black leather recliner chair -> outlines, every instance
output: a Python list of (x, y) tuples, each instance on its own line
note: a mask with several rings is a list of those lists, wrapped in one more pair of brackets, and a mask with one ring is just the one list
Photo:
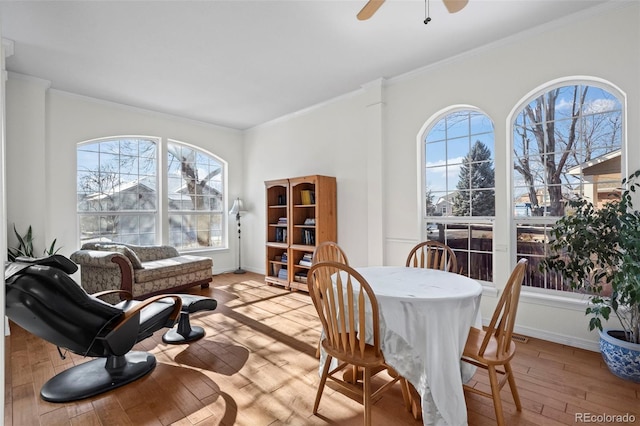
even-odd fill
[(171, 330), (172, 339), (166, 343), (183, 343), (204, 336), (204, 331), (198, 326), (194, 332), (189, 325), (188, 314), (202, 309), (213, 310), (217, 306), (214, 299), (192, 295), (183, 295), (185, 303), (180, 295), (165, 295), (155, 296), (142, 301), (128, 300), (112, 305), (99, 299), (100, 295), (123, 292), (119, 290), (103, 292), (97, 295), (89, 295), (68, 275), (77, 271), (77, 265), (60, 254), (38, 259), (20, 259), (5, 266), (6, 294), (6, 314), (8, 318), (26, 330), (58, 346), (80, 355), (97, 358), (63, 371), (45, 383), (41, 390), (42, 399), (52, 402), (64, 402), (77, 400), (93, 396), (124, 385), (136, 380), (151, 372), (157, 363), (152, 353), (131, 350), (136, 343), (150, 336), (157, 330), (173, 327), (180, 317), (180, 325)]

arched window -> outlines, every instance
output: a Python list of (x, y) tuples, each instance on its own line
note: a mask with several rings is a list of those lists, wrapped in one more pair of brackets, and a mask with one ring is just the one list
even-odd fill
[(169, 225), (169, 241), (172, 246), (184, 248), (213, 247), (223, 247), (223, 234), (224, 225), (223, 214), (224, 205), (223, 192), (224, 163), (215, 157), (193, 147), (174, 141), (170, 141), (167, 145), (167, 166)]
[(422, 194), (423, 228), (423, 239), (442, 241), (455, 251), (460, 272), (473, 278), (492, 282), (493, 219), (495, 212), (494, 141), (493, 123), (486, 115), (475, 109), (466, 107), (449, 110), (433, 118), (421, 137), (424, 161)]
[(529, 272), (523, 284), (533, 287), (566, 291), (570, 289), (557, 273), (541, 273), (537, 266), (541, 259), (548, 254), (549, 229), (558, 218), (570, 213), (565, 210), (565, 199), (581, 195), (599, 203), (606, 202), (607, 197), (616, 196), (622, 175), (621, 159), (624, 136), (622, 95), (618, 90), (601, 82), (577, 81), (565, 81), (547, 87), (524, 100), (515, 110), (512, 123), (512, 152), (513, 166), (512, 199), (517, 258), (525, 257), (529, 259)]
[[(97, 238), (107, 238), (116, 242), (145, 245), (167, 243), (181, 250), (224, 247), (226, 239), (224, 232), (224, 180), (226, 163), (211, 154), (176, 141), (167, 141), (164, 150), (162, 139), (151, 137), (114, 137), (80, 143), (77, 148), (77, 207), (81, 242)], [(158, 161), (161, 152), (166, 152), (165, 162)], [(163, 194), (162, 187), (166, 188), (166, 200), (159, 199)], [(165, 170), (160, 170), (160, 163), (166, 164)], [(168, 241), (162, 241), (162, 235), (168, 235)]]

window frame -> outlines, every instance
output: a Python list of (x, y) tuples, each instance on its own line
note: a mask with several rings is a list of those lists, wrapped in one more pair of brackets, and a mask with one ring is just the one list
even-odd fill
[[(219, 163), (221, 168), (221, 209), (219, 213), (221, 230), (220, 242), (220, 246), (197, 247), (183, 248), (179, 250), (186, 252), (192, 252), (218, 250), (229, 248), (229, 220), (228, 213), (227, 180), (227, 175), (228, 165), (222, 158), (208, 151), (189, 143), (184, 142), (171, 138), (163, 139), (163, 162), (168, 163), (168, 148), (169, 144), (179, 145), (195, 151), (200, 154), (207, 156)], [(171, 229), (168, 218), (172, 215), (187, 214), (203, 215), (206, 213), (193, 213), (197, 210), (173, 210), (169, 209), (169, 200), (168, 195), (163, 189), (162, 212), (165, 218), (163, 224), (166, 222), (166, 233), (163, 227), (163, 241), (170, 244), (171, 239), (170, 235)], [(169, 174), (167, 169), (168, 164), (163, 164), (164, 173), (162, 174), (163, 186), (168, 191)], [(207, 214), (212, 214), (212, 210), (206, 210)]]
[[(509, 257), (513, 266), (517, 262), (518, 254), (518, 226), (524, 224), (534, 224), (550, 228), (558, 220), (559, 216), (534, 216), (528, 217), (516, 216), (514, 205), (515, 189), (515, 171), (514, 166), (516, 157), (515, 150), (514, 127), (517, 119), (525, 107), (539, 97), (544, 96), (551, 90), (569, 86), (587, 86), (596, 87), (607, 92), (619, 101), (621, 110), (620, 115), (621, 120), (620, 127), (620, 161), (621, 177), (627, 176), (628, 164), (627, 149), (628, 145), (627, 120), (627, 96), (621, 89), (612, 83), (600, 78), (585, 76), (570, 76), (553, 80), (539, 86), (529, 92), (516, 103), (509, 114), (506, 121), (506, 144), (509, 176), (508, 181), (508, 211), (507, 215), (509, 224)], [(560, 300), (573, 300), (572, 306), (582, 306), (585, 296), (577, 293), (560, 289), (555, 289), (523, 285), (523, 292), (535, 297), (540, 297), (549, 303), (556, 304)], [(576, 301), (580, 301), (579, 305), (575, 305)]]
[[(104, 215), (110, 211), (90, 212), (80, 211), (78, 201), (79, 187), (78, 182), (80, 165), (77, 160), (79, 148), (84, 145), (129, 139), (148, 140), (156, 145), (155, 162), (156, 207), (153, 212), (154, 222), (154, 244), (170, 244), (170, 226), (169, 219), (170, 215), (193, 212), (189, 210), (170, 210), (168, 188), (169, 184), (168, 155), (168, 145), (171, 144), (183, 146), (209, 158), (219, 164), (221, 168), (220, 177), (221, 182), (220, 187), (220, 212), (215, 214), (220, 216), (220, 237), (215, 239), (220, 241), (219, 246), (185, 247), (177, 247), (179, 251), (184, 253), (193, 252), (209, 252), (229, 249), (229, 219), (227, 214), (228, 208), (228, 163), (220, 157), (201, 147), (172, 138), (144, 135), (115, 135), (87, 140), (76, 143), (76, 216), (79, 244), (83, 243), (82, 232), (80, 228), (82, 216), (97, 216)], [(148, 213), (148, 210), (120, 210), (113, 212), (120, 216), (130, 216)], [(208, 214), (212, 214), (212, 210), (207, 210)]]
[[(496, 162), (495, 154), (496, 150), (495, 137), (496, 136), (494, 120), (481, 109), (471, 105), (454, 105), (439, 111), (426, 120), (419, 132), (417, 136), (418, 156), (418, 176), (419, 180), (418, 185), (418, 218), (420, 241), (432, 239), (429, 233), (428, 227), (430, 223), (436, 221), (445, 225), (452, 224), (467, 225), (469, 227), (474, 224), (490, 226), (492, 230), (491, 271), (493, 277), (493, 264), (495, 257), (495, 231), (494, 227), (495, 219), (495, 211), (493, 216), (428, 216), (426, 213), (427, 204), (426, 199), (426, 143), (428, 135), (435, 125), (450, 114), (467, 111), (480, 114), (490, 121), (493, 128), (492, 134), (493, 142), (492, 150), (494, 155), (492, 160), (494, 167), (494, 174)], [(468, 259), (470, 259), (473, 253), (484, 253), (475, 251), (468, 245), (465, 251), (469, 254)], [(482, 285), (493, 287), (493, 282), (477, 279)], [(443, 206), (442, 208), (448, 211), (449, 207)], [(495, 194), (495, 183), (493, 189)], [(469, 133), (465, 136), (469, 137)]]

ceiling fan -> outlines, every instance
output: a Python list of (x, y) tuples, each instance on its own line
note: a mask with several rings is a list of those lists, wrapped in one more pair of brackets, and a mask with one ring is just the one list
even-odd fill
[[(366, 20), (372, 17), (374, 13), (378, 10), (385, 0), (369, 0), (357, 15), (358, 20)], [(469, 0), (442, 0), (449, 13), (454, 13), (458, 12), (464, 8), (467, 4)]]

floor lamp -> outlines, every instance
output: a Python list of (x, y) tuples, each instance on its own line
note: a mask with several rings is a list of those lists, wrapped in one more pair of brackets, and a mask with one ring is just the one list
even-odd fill
[(238, 241), (238, 268), (233, 272), (236, 274), (244, 274), (245, 272), (241, 267), (241, 224), (240, 220), (241, 216), (241, 212), (245, 212), (242, 200), (238, 197), (234, 202), (232, 207), (228, 214), (232, 215), (235, 214), (237, 223)]

